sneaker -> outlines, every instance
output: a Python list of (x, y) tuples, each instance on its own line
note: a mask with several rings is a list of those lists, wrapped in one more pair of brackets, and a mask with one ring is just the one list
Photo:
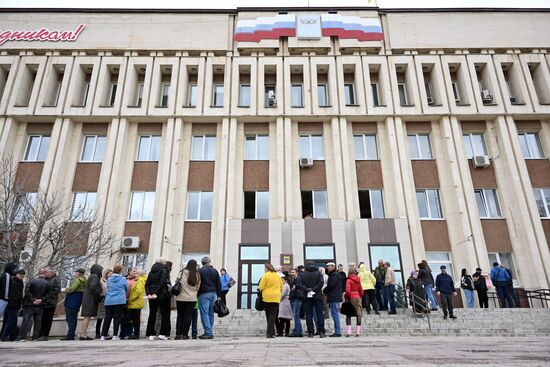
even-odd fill
[(101, 336), (100, 339), (100, 341), (105, 341), (106, 340), (104, 336)]
[(152, 341), (154, 341), (156, 338), (156, 336), (151, 335), (150, 337), (149, 335), (149, 340)]
[(328, 336), (330, 337), (341, 337), (341, 334), (339, 333), (334, 333), (330, 335)]
[(101, 335), (100, 334), (96, 334), (95, 337), (95, 339), (100, 339), (101, 337)]
[(215, 337), (212, 335), (208, 335), (204, 334), (198, 337), (200, 339), (212, 339)]
[(447, 314), (444, 314), (443, 319), (447, 319), (448, 315), (447, 317)]
[(164, 340), (165, 341), (169, 339), (170, 338), (164, 335), (160, 335), (157, 337), (161, 340)]
[(115, 341), (119, 341), (120, 339), (120, 337), (115, 335), (115, 336), (112, 337), (112, 340)]

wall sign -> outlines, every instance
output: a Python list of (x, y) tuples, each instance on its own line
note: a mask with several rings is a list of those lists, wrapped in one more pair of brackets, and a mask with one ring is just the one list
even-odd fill
[(32, 30), (0, 30), (0, 46), (9, 41), (26, 41), (31, 42), (35, 41), (46, 42), (72, 42), (76, 41), (80, 34), (85, 29), (85, 24), (80, 24), (73, 30), (50, 30), (47, 28), (43, 28)]
[(297, 28), (297, 39), (321, 39), (321, 17), (318, 15), (298, 15)]

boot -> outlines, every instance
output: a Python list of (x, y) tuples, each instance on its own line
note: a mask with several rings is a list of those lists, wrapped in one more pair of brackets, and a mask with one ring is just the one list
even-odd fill
[(360, 336), (361, 332), (361, 327), (362, 326), (358, 325), (356, 327), (356, 332), (355, 336), (358, 337)]
[(351, 334), (351, 325), (348, 325), (347, 328), (347, 332), (346, 337), (349, 337)]

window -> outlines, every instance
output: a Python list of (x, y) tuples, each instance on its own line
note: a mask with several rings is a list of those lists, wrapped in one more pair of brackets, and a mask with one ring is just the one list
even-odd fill
[(81, 106), (86, 106), (87, 101), (89, 93), (90, 86), (90, 82), (88, 79), (86, 82), (85, 80), (83, 91), (81, 103)]
[(73, 203), (72, 203), (70, 220), (77, 222), (83, 222), (90, 221), (93, 216), (94, 211), (96, 203), (96, 196), (97, 196), (95, 192), (75, 192), (73, 198)]
[(138, 84), (136, 96), (135, 106), (139, 107), (142, 105), (144, 88), (144, 84), (143, 83), (139, 83), (141, 84)]
[(239, 97), (239, 106), (242, 107), (249, 107), (250, 105), (250, 85), (248, 85), (242, 84), (241, 86), (240, 84)]
[(192, 145), (192, 160), (198, 160), (215, 161), (215, 151), (216, 137), (214, 136), (198, 135), (200, 136), (193, 136)]
[(400, 102), (401, 107), (402, 106), (406, 106), (408, 105), (406, 89), (406, 86), (404, 82), (398, 82), (398, 90)]
[(376, 268), (378, 259), (382, 259), (390, 262), (392, 268), (395, 272), (397, 284), (404, 285), (403, 272), (401, 261), (400, 246), (397, 244), (368, 244), (369, 252), (369, 256), (371, 263), (371, 269)]
[(328, 218), (327, 201), (326, 191), (301, 191), (302, 205), (302, 218)]
[(409, 134), (408, 137), (410, 155), (411, 159), (432, 159), (431, 147), (430, 143), (429, 134)]
[(190, 221), (210, 221), (212, 217), (212, 201), (213, 197), (212, 192), (189, 192), (188, 195), (187, 220)]
[(351, 83), (344, 85), (345, 99), (345, 103), (347, 106), (351, 106), (356, 105), (355, 98), (354, 89), (354, 85)]
[(544, 158), (544, 154), (541, 143), (538, 133), (519, 133), (519, 139), (520, 145), (522, 152), (524, 158), (529, 159), (539, 159)]
[(432, 105), (434, 104), (434, 100), (433, 99), (431, 87), (430, 83), (425, 83), (425, 92), (426, 90), (427, 101), (428, 105)]
[(360, 218), (384, 218), (384, 212), (383, 197), (382, 190), (359, 190)]
[(416, 193), (417, 201), (419, 212), (420, 219), (442, 219), (442, 212), (440, 203), (439, 190), (435, 189), (424, 189), (422, 190), (417, 190)]
[(330, 244), (324, 244), (312, 245), (306, 244), (308, 245), (304, 245), (304, 259), (306, 264), (312, 262), (317, 267), (325, 267), (327, 262), (336, 262), (335, 256), (334, 245)]
[(138, 254), (124, 255), (122, 261), (123, 269), (124, 267), (123, 273), (127, 273), (129, 269), (134, 268), (135, 268), (139, 270), (146, 270), (147, 268), (147, 254), (140, 253), (136, 253)]
[(87, 260), (85, 256), (65, 256), (62, 260), (62, 264), (61, 264), (59, 277), (60, 279), (62, 289), (68, 287), (74, 278), (74, 274), (78, 268), (86, 268), (86, 260)]
[(252, 191), (250, 192), (244, 192), (244, 219), (269, 219), (269, 191)]
[(32, 135), (29, 136), (24, 160), (27, 161), (41, 162), (45, 161), (49, 146), (50, 142), (50, 136), (44, 135)]
[(450, 257), (450, 253), (446, 252), (426, 252), (426, 259), (432, 271), (435, 278), (440, 271), (440, 266), (445, 265), (447, 269), (447, 273), (452, 276), (454, 275), (453, 269), (453, 265)]
[(463, 136), (464, 146), (466, 151), (467, 159), (471, 159), (475, 156), (487, 155), (487, 153), (484, 141), (483, 134), (477, 133), (473, 133), (471, 134), (464, 134)]
[(245, 160), (269, 160), (269, 137), (266, 135), (252, 135), (245, 137)]
[(117, 85), (116, 83), (112, 83), (111, 86), (108, 105), (110, 107), (114, 106), (115, 100), (116, 99)]
[(317, 88), (318, 98), (318, 103), (319, 107), (325, 107), (329, 106), (327, 87), (327, 85), (325, 84), (318, 84)]
[(498, 252), (494, 253), (488, 253), (489, 265), (490, 263), (491, 269), (494, 262), (498, 262), (499, 264), (503, 264), (511, 271), (512, 275), (512, 279), (516, 284), (517, 282), (517, 276), (515, 270), (512, 253)]
[(80, 162), (102, 162), (104, 155), (105, 146), (106, 142), (106, 136), (90, 135), (84, 137), (84, 142)]
[(550, 188), (546, 188), (544, 189), (535, 189), (533, 190), (537, 207), (539, 212), (540, 217), (545, 218), (550, 218)]
[(265, 86), (264, 99), (264, 106), (267, 107), (275, 107), (277, 106), (276, 95), (276, 86), (274, 85), (267, 85)]
[[(57, 106), (57, 104), (58, 104), (61, 91), (62, 84), (62, 80), (60, 80), (56, 83), (55, 88), (54, 97), (51, 105), (53, 106)], [(62, 74), (61, 77), (62, 79)]]
[(212, 107), (223, 107), (224, 103), (224, 88), (223, 84), (215, 84), (213, 90), (213, 100)]
[(324, 148), (323, 139), (322, 135), (300, 135), (300, 158), (310, 158), (314, 160), (324, 160)]
[(13, 220), (15, 224), (21, 224), (30, 223), (31, 217), (32, 219), (33, 210), (36, 204), (37, 198), (37, 192), (30, 192), (28, 193), (21, 193), (17, 195), (16, 200), (14, 207)]
[(457, 82), (452, 82), (452, 87), (453, 95), (455, 102), (457, 105), (460, 104), (460, 96)]
[(197, 95), (198, 93), (197, 84), (189, 84), (188, 97), (187, 106), (192, 107), (196, 107), (197, 101)]
[(303, 100), (302, 85), (300, 84), (295, 84), (291, 86), (291, 107), (304, 107)]
[(155, 192), (132, 192), (131, 197), (131, 203), (129, 217), (129, 221), (152, 221), (153, 217), (154, 206), (155, 198)]
[(137, 161), (159, 161), (160, 155), (160, 136), (156, 135), (150, 135), (146, 136), (140, 136), (139, 139), (138, 156)]
[(380, 103), (378, 89), (378, 84), (376, 83), (371, 83), (371, 87), (373, 98), (373, 105), (376, 106), (380, 106)]
[(160, 104), (161, 107), (167, 107), (168, 105), (169, 96), (170, 90), (170, 84), (163, 84), (162, 87), (162, 92)]
[(501, 214), (497, 194), (495, 189), (475, 189), (475, 196), (479, 214), (480, 218), (500, 218)]
[(364, 134), (362, 135), (354, 135), (355, 157), (356, 160), (378, 160), (377, 144), (376, 135), (370, 135)]

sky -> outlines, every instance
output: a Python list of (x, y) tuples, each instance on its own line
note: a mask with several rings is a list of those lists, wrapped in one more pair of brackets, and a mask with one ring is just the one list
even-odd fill
[(22, 7), (31, 8), (35, 7), (46, 8), (157, 8), (190, 9), (194, 8), (205, 9), (231, 9), (239, 7), (299, 7), (304, 6), (319, 7), (342, 6), (373, 6), (377, 5), (381, 8), (458, 8), (462, 7), (469, 8), (550, 8), (550, 0), (276, 0), (271, 2), (263, 0), (203, 0), (199, 1), (181, 0), (95, 0), (91, 3), (77, 0), (0, 0), (0, 7)]

